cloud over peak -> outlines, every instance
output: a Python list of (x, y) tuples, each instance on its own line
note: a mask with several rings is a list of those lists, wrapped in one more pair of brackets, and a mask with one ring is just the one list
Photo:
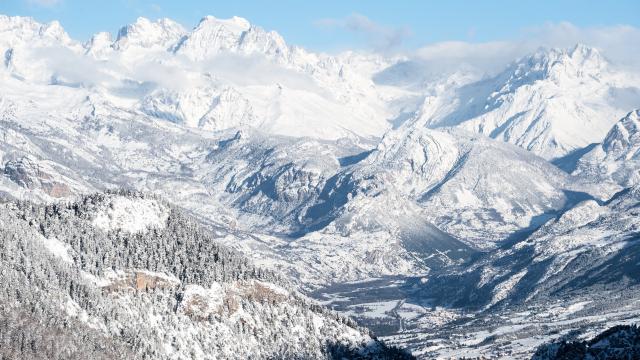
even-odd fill
[(347, 17), (338, 19), (334, 18), (327, 18), (318, 20), (314, 23), (320, 27), (330, 29), (343, 29), (358, 35), (364, 37), (370, 47), (379, 52), (387, 52), (398, 49), (406, 38), (412, 34), (408, 27), (393, 27), (380, 24), (361, 14), (355, 13)]

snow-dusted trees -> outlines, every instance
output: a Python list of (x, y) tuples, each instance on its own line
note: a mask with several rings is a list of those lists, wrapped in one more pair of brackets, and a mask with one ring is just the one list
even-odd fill
[(0, 359), (27, 358), (37, 359), (110, 358), (154, 359), (161, 358), (328, 358), (336, 356), (383, 358), (394, 352), (375, 341), (352, 321), (316, 304), (287, 287), (286, 281), (273, 272), (256, 267), (241, 254), (218, 244), (214, 236), (180, 211), (164, 203), (169, 210), (164, 225), (133, 233), (121, 229), (103, 230), (93, 224), (94, 215), (114, 196), (137, 200), (149, 198), (142, 194), (121, 191), (83, 197), (80, 201), (70, 204), (37, 205), (26, 202), (0, 204), (0, 324)]
[(235, 251), (219, 245), (211, 234), (177, 209), (171, 208), (165, 228), (153, 228), (146, 232), (132, 233), (120, 230), (105, 232), (92, 227), (90, 220), (97, 207), (105, 201), (105, 197), (110, 195), (144, 197), (146, 195), (121, 191), (114, 194), (100, 194), (84, 197), (82, 201), (71, 205), (57, 204), (45, 206), (34, 205), (27, 202), (16, 203), (16, 211), (19, 217), (37, 230), (46, 238), (62, 239), (71, 246), (72, 252), (83, 271), (99, 276), (105, 269), (120, 268), (137, 268), (174, 274), (183, 282), (209, 286), (212, 282), (254, 279), (276, 282), (281, 281), (274, 273), (254, 266), (243, 256)]

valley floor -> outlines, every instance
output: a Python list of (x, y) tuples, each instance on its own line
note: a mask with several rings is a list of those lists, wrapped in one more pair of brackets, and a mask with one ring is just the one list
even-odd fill
[(362, 325), (371, 329), (386, 343), (410, 350), (417, 358), (458, 358), (462, 357), (513, 358), (529, 359), (540, 345), (559, 339), (588, 339), (609, 328), (618, 325), (632, 325), (640, 323), (640, 288), (635, 287), (623, 292), (615, 291), (604, 291), (596, 295), (570, 297), (527, 303), (512, 307), (481, 309), (475, 311), (461, 308), (430, 306), (429, 299), (416, 298), (414, 291), (422, 278), (388, 277), (346, 284), (338, 284), (317, 290), (310, 295), (329, 307), (354, 318)]

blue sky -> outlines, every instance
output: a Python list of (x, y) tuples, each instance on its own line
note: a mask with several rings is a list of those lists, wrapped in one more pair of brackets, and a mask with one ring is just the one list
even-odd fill
[(123, 25), (132, 22), (139, 16), (151, 18), (168, 17), (180, 22), (187, 28), (193, 27), (202, 16), (209, 15), (224, 18), (236, 15), (244, 17), (266, 29), (278, 31), (290, 43), (321, 51), (334, 51), (349, 48), (372, 48), (391, 47), (403, 49), (415, 49), (430, 43), (453, 40), (475, 43), (502, 40), (513, 40), (527, 35), (527, 31), (552, 23), (568, 22), (581, 28), (627, 25), (638, 27), (640, 8), (640, 0), (601, 1), (589, 0), (575, 0), (501, 1), (497, 0), (475, 1), (360, 1), (350, 0), (296, 1), (206, 1), (122, 0), (100, 1), (76, 0), (0, 0), (0, 14), (30, 16), (40, 21), (59, 20), (74, 39), (85, 40), (98, 31), (114, 32)]

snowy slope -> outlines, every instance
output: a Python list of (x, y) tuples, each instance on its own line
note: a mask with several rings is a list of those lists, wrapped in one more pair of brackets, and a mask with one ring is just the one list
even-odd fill
[(574, 175), (586, 179), (596, 179), (603, 184), (609, 184), (617, 190), (638, 184), (640, 180), (640, 112), (636, 110), (629, 113), (615, 124), (601, 142), (585, 149), (586, 151), (578, 158), (572, 171)]
[[(245, 246), (294, 274), (303, 274), (305, 284), (325, 283), (334, 279), (351, 281), (375, 276), (419, 273), (468, 259), (474, 248), (490, 248), (513, 233), (545, 220), (545, 214), (564, 208), (567, 198), (563, 191), (569, 187), (565, 175), (539, 158), (511, 146), (460, 131), (429, 130), (428, 108), (387, 133), (377, 146), (373, 136), (379, 136), (392, 124), (381, 118), (381, 127), (368, 114), (383, 115), (397, 107), (394, 96), (406, 90), (377, 93), (370, 78), (367, 83), (373, 92), (351, 93), (384, 62), (351, 53), (333, 58), (313, 54), (281, 64), (269, 54), (254, 66), (279, 66), (282, 83), (230, 84), (223, 78), (234, 78), (233, 69), (215, 74), (187, 66), (169, 43), (182, 34), (183, 49), (195, 49), (197, 42), (186, 43), (185, 37), (212, 38), (219, 51), (237, 53), (246, 50), (231, 39), (249, 31), (240, 19), (225, 21), (207, 18), (187, 35), (167, 19), (152, 23), (142, 19), (121, 31), (104, 61), (132, 68), (142, 54), (192, 80), (195, 87), (170, 89), (147, 80), (141, 83), (124, 77), (138, 74), (115, 67), (104, 69), (117, 77), (90, 85), (74, 86), (14, 78), (8, 68), (3, 97), (3, 131), (13, 135), (5, 137), (3, 160), (6, 185), (17, 190), (22, 185), (9, 159), (29, 154), (37, 159), (53, 161), (78, 182), (68, 194), (109, 187), (127, 187), (160, 193), (193, 211), (204, 220), (239, 233), (247, 241), (234, 246)], [(366, 112), (353, 112), (352, 100), (370, 96), (390, 96), (394, 105), (366, 107)], [(285, 85), (293, 73), (314, 83), (313, 87), (292, 89)], [(333, 260), (315, 255), (335, 251), (343, 259), (337, 268)], [(242, 233), (263, 234), (266, 240), (256, 241)], [(335, 86), (337, 97), (323, 92), (326, 86)], [(423, 104), (440, 104), (438, 96), (426, 99)], [(326, 247), (325, 238), (341, 246)], [(299, 239), (284, 247), (292, 236)], [(33, 105), (33, 96), (43, 100)], [(308, 66), (300, 70), (303, 59)]]
[(113, 197), (107, 201), (103, 202), (101, 208), (97, 210), (94, 218), (92, 222), (93, 225), (105, 231), (120, 230), (135, 233), (147, 231), (152, 228), (160, 228), (164, 227), (168, 216), (168, 209), (157, 201), (150, 199), (131, 199), (124, 197)]
[[(409, 279), (394, 292), (378, 299), (382, 302), (396, 301), (402, 309), (417, 308), (407, 315), (398, 315), (408, 331), (391, 337), (394, 343), (412, 349), (418, 356), (504, 356), (527, 357), (532, 355), (536, 347), (546, 341), (564, 337), (585, 339), (593, 336), (594, 332), (619, 324), (633, 324), (640, 310), (637, 301), (640, 286), (637, 270), (640, 253), (638, 246), (638, 187), (633, 183), (639, 166), (633, 159), (637, 113), (628, 114), (614, 126), (601, 143), (586, 148), (578, 158), (563, 164), (574, 163), (573, 191), (566, 191), (569, 200), (564, 209), (548, 214), (529, 231), (518, 234), (494, 250), (486, 253), (462, 267), (418, 279)], [(380, 322), (395, 320), (392, 313), (387, 313)], [(593, 194), (578, 191), (581, 186)]]
[(407, 124), (394, 132), (387, 134), (378, 147), (370, 156), (371, 162), (359, 171), (362, 178), (372, 178), (378, 180), (369, 186), (392, 188), (417, 202), (424, 210), (425, 216), (443, 229), (475, 247), (489, 247), (511, 233), (532, 226), (545, 214), (562, 208), (568, 199), (564, 192), (571, 186), (566, 176), (559, 170), (542, 159), (515, 147), (460, 131), (440, 131), (427, 129), (421, 121)]
[(626, 325), (612, 327), (592, 338), (587, 341), (579, 341), (570, 338), (545, 344), (538, 349), (532, 359), (537, 360), (566, 359), (579, 359), (585, 357), (605, 359), (611, 359), (623, 357), (629, 357), (631, 358), (640, 356), (640, 332), (637, 325), (635, 324), (630, 326)]
[(83, 88), (91, 92), (106, 92), (118, 98), (118, 102), (131, 110), (140, 110), (155, 117), (183, 123), (190, 127), (218, 130), (247, 125), (277, 134), (314, 137), (333, 140), (343, 137), (378, 137), (390, 126), (387, 120), (393, 117), (368, 76), (385, 63), (380, 58), (348, 54), (337, 57), (311, 53), (299, 48), (289, 47), (277, 33), (266, 31), (240, 18), (224, 20), (206, 16), (191, 32), (167, 18), (153, 22), (141, 17), (133, 24), (123, 27), (114, 41), (108, 34), (99, 33), (84, 45), (72, 41), (57, 22), (43, 26), (28, 18), (4, 17), (0, 19), (4, 36), (0, 48), (5, 57), (4, 68), (8, 75), (33, 82)]
[[(120, 29), (115, 40), (111, 46), (113, 49), (123, 51), (129, 48), (143, 48), (158, 47), (162, 49), (169, 49), (173, 47), (175, 43), (181, 40), (186, 34), (185, 29), (179, 24), (171, 20), (166, 18), (153, 22), (145, 18), (139, 17), (136, 22)], [(90, 43), (85, 46), (89, 52), (94, 52), (104, 45), (99, 43)]]
[(623, 191), (607, 202), (600, 202), (592, 199), (584, 200), (545, 223), (530, 235), (486, 254), (465, 267), (433, 277), (420, 286), (420, 290), (412, 295), (414, 299), (427, 298), (433, 304), (486, 311), (516, 307), (520, 304), (532, 306), (553, 301), (570, 301), (576, 298), (589, 299), (599, 292), (637, 291), (640, 279), (637, 275), (637, 265), (640, 255), (640, 249), (637, 242), (639, 196), (637, 187)]
[[(64, 356), (75, 358), (129, 354), (129, 358), (181, 359), (187, 357), (236, 359), (299, 356), (306, 358), (335, 358), (359, 356), (365, 359), (410, 358), (396, 350), (387, 348), (349, 320), (325, 309), (288, 287), (278, 276), (253, 266), (240, 254), (215, 244), (214, 238), (177, 210), (158, 200), (134, 194), (119, 193), (84, 197), (74, 204), (57, 204), (46, 207), (29, 204), (4, 203), (0, 212), (3, 283), (10, 284), (0, 295), (7, 307), (3, 307), (2, 356), (40, 358)], [(141, 209), (154, 202), (170, 213), (155, 232), (134, 234), (102, 229), (102, 224), (89, 221), (93, 217), (98, 220), (103, 214), (93, 212), (106, 206), (121, 210), (123, 202), (131, 205), (140, 202)], [(28, 349), (11, 340), (19, 334), (33, 344)], [(28, 328), (33, 322), (40, 324), (41, 330)], [(21, 314), (21, 319), (14, 317), (10, 313)], [(55, 340), (47, 331), (55, 333)]]
[[(216, 240), (244, 253), (256, 264), (283, 272), (299, 288), (343, 304), (346, 313), (401, 323), (375, 325), (398, 332), (416, 325), (416, 332), (443, 329), (468, 312), (491, 319), (496, 308), (513, 317), (512, 306), (530, 298), (535, 308), (522, 322), (537, 318), (547, 299), (572, 293), (589, 298), (600, 286), (634, 286), (638, 153), (636, 98), (640, 82), (637, 76), (620, 70), (595, 49), (580, 45), (570, 49), (542, 50), (516, 61), (496, 76), (484, 77), (468, 69), (434, 74), (405, 58), (348, 52), (336, 55), (318, 54), (287, 44), (282, 37), (239, 18), (221, 19), (206, 17), (190, 31), (166, 18), (154, 22), (143, 18), (122, 28), (115, 38), (100, 32), (84, 45), (69, 38), (59, 23), (41, 24), (27, 18), (1, 16), (0, 21), (0, 52), (5, 56), (0, 71), (0, 195), (5, 198), (48, 202), (106, 189), (125, 188), (156, 194), (183, 208), (216, 234)], [(166, 231), (167, 207), (158, 203), (114, 199), (95, 208), (86, 222), (125, 236), (139, 237)], [(186, 299), (205, 299), (197, 309), (201, 314), (219, 308), (219, 292), (244, 294), (256, 284), (204, 285), (180, 280)], [(64, 245), (64, 238), (47, 236), (43, 246), (67, 264), (82, 252)], [(129, 281), (132, 269), (97, 278), (97, 283)], [(456, 356), (456, 346), (466, 350), (478, 344), (467, 342), (447, 345), (441, 354)], [(362, 307), (341, 291), (361, 286)], [(142, 267), (165, 280), (181, 275)], [(499, 346), (488, 341), (480, 355), (491, 354)], [(124, 299), (125, 306), (140, 306), (139, 299)], [(523, 344), (523, 354), (534, 345)], [(71, 303), (68, 311), (80, 311)]]
[(614, 119), (621, 117), (631, 106), (623, 95), (639, 87), (638, 77), (632, 74), (622, 75), (595, 49), (580, 44), (569, 50), (557, 49), (542, 50), (516, 61), (501, 73), (494, 77), (465, 85), (455, 90), (451, 96), (456, 103), (453, 111), (446, 111), (428, 119), (432, 127), (452, 126), (462, 128), (517, 145), (548, 159), (556, 158), (600, 140), (613, 124)]
[[(350, 314), (365, 317), (367, 324), (388, 331), (390, 342), (411, 350), (420, 358), (468, 356), (530, 358), (538, 346), (559, 338), (590, 338), (597, 332), (618, 324), (623, 325), (636, 324), (639, 313), (640, 280), (637, 269), (640, 259), (638, 210), (640, 202), (638, 188), (634, 187), (620, 192), (609, 201), (604, 202), (593, 199), (585, 199), (549, 220), (530, 235), (522, 236), (478, 257), (469, 263), (424, 277), (412, 277), (383, 282), (378, 297), (366, 297), (371, 284), (366, 283), (359, 286), (343, 287), (333, 295), (336, 300), (328, 300)], [(362, 311), (363, 306), (374, 307), (391, 303), (391, 310), (385, 312), (375, 321), (366, 318), (375, 311)], [(351, 301), (339, 300), (347, 296)]]

